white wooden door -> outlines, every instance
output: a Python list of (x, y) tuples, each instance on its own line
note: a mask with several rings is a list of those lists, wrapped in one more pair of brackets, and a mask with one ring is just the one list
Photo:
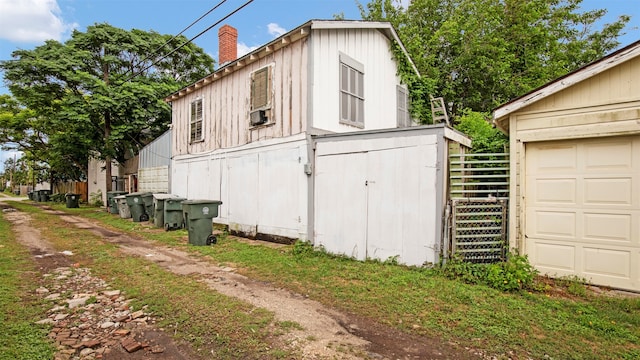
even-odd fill
[(425, 180), (420, 178), (420, 154), (415, 147), (406, 147), (369, 152), (367, 158), (366, 190), (367, 194), (367, 229), (366, 240), (368, 257), (383, 260), (398, 256), (405, 263), (414, 265), (423, 263), (426, 259), (425, 234), (421, 234), (420, 205), (420, 182)]
[(258, 154), (254, 154), (235, 157), (230, 157), (227, 161), (227, 175), (228, 179), (227, 184), (228, 196), (228, 217), (229, 225), (232, 230), (239, 230), (244, 232), (255, 233), (256, 229), (259, 209), (258, 208), (258, 200), (259, 196), (258, 191)]
[(574, 275), (597, 284), (640, 291), (640, 136), (631, 136), (526, 144), (525, 207), (525, 249), (536, 268), (545, 273), (558, 276)]
[(315, 225), (314, 244), (322, 246), (329, 252), (343, 254), (361, 260), (370, 259), (387, 260), (396, 257), (399, 262), (410, 265), (421, 265), (427, 262), (435, 262), (439, 249), (435, 238), (436, 230), (436, 200), (437, 146), (435, 142), (418, 145), (414, 144), (404, 146), (399, 142), (390, 147), (357, 152), (339, 152), (335, 150), (345, 151), (365, 147), (355, 141), (349, 144), (328, 145), (321, 149), (326, 155), (316, 157), (315, 184)]
[(361, 260), (365, 260), (367, 253), (366, 246), (367, 214), (367, 191), (365, 186), (367, 161), (366, 153), (348, 153), (332, 155), (320, 156), (316, 160), (315, 179), (315, 245), (324, 247), (331, 253), (343, 254)]

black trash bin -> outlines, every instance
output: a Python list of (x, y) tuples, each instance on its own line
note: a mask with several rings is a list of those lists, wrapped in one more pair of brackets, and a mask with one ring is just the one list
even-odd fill
[(45, 202), (49, 201), (49, 198), (50, 190), (39, 190), (38, 193), (38, 201), (41, 202)]
[(213, 200), (185, 200), (182, 203), (186, 227), (188, 231), (188, 243), (194, 245), (209, 245), (214, 244), (218, 241), (212, 233), (213, 228), (212, 219), (218, 216), (218, 208), (222, 203), (221, 201)]
[(66, 204), (66, 208), (79, 208), (79, 200), (80, 194), (68, 193), (65, 196)]

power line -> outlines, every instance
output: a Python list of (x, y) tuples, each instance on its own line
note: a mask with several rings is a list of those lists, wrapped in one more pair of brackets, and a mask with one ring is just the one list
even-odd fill
[[(132, 68), (134, 68), (139, 65), (143, 63), (150, 58), (159, 52), (159, 51), (181, 35), (190, 28), (219, 7), (228, 0), (222, 0), (217, 4), (185, 28), (179, 33), (175, 35), (170, 39), (156, 49), (147, 56), (135, 64)], [(130, 71), (126, 71), (125, 75), (129, 72)]]
[(230, 17), (254, 1), (255, 0), (248, 0), (248, 1), (210, 26), (204, 30), (171, 51), (167, 54), (158, 59), (151, 64), (145, 67), (141, 70), (123, 81), (123, 83), (127, 82), (131, 80), (142, 73), (166, 58), (174, 53), (183, 47), (192, 42), (199, 37)]

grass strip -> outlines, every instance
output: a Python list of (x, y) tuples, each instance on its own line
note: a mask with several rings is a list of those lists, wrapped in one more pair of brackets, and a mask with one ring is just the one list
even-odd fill
[(48, 327), (34, 324), (35, 319), (44, 319), (46, 315), (46, 307), (34, 296), (37, 280), (28, 250), (18, 244), (7, 220), (0, 215), (0, 360), (25, 360), (52, 359), (55, 349), (52, 343), (47, 339)]

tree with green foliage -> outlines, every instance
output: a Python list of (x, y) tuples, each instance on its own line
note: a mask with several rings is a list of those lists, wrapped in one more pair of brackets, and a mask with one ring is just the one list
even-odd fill
[[(74, 31), (70, 39), (63, 43), (51, 40), (32, 50), (18, 50), (12, 53), (13, 60), (0, 62), (0, 69), (4, 70), (4, 78), (19, 107), (11, 103), (13, 118), (3, 120), (2, 127), (7, 126), (0, 141), (11, 141), (17, 145), (18, 150), (26, 150), (36, 158), (49, 164), (53, 172), (75, 177), (80, 173), (86, 173), (86, 161), (90, 153), (97, 154), (109, 164), (112, 158), (121, 163), (129, 156), (136, 154), (140, 147), (166, 130), (171, 121), (170, 106), (162, 100), (167, 95), (213, 71), (213, 59), (183, 36), (176, 37), (135, 29), (128, 31), (105, 24), (97, 24), (88, 27), (86, 32)], [(110, 190), (110, 166), (106, 166), (107, 190)], [(82, 170), (74, 172), (69, 166)]]
[(367, 20), (388, 21), (392, 23), (423, 77), (434, 81), (433, 94), (444, 97), (449, 106), (450, 115), (460, 115), (464, 109), (485, 112), (603, 56), (620, 45), (617, 40), (630, 18), (623, 16), (598, 30), (593, 27), (606, 14), (606, 10), (583, 11), (580, 7), (582, 0), (412, 0), (407, 9), (401, 8), (396, 0), (371, 0), (365, 5), (359, 4), (362, 17)]
[(489, 121), (490, 115), (486, 113), (475, 112), (468, 109), (462, 112), (464, 113), (458, 119), (454, 127), (468, 136), (472, 141), (472, 153), (503, 153), (507, 151), (508, 145), (508, 139), (506, 135), (491, 125)]

